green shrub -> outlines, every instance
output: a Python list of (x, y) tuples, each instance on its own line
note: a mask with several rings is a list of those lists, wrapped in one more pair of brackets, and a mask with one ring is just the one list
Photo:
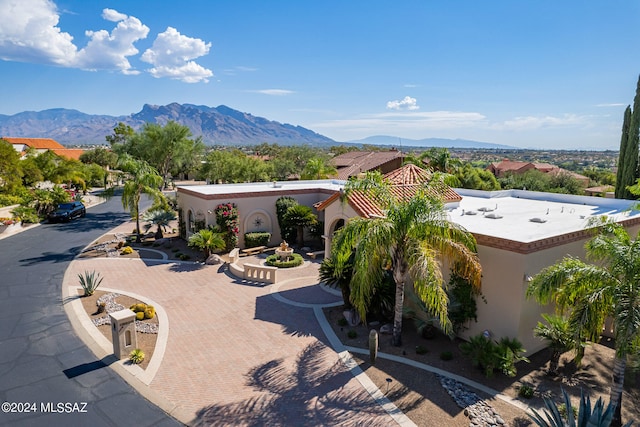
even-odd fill
[(11, 211), (14, 218), (19, 218), (24, 223), (31, 223), (35, 224), (40, 222), (40, 218), (37, 213), (36, 209), (31, 207), (25, 206), (19, 206)]
[(348, 321), (343, 317), (339, 319), (337, 323), (338, 323), (339, 326), (343, 327), (348, 325)]
[(79, 277), (80, 284), (84, 291), (84, 296), (88, 296), (92, 295), (102, 282), (103, 278), (99, 274), (94, 271), (90, 272), (85, 271), (83, 275), (78, 273), (78, 279)]
[(425, 347), (421, 345), (417, 345), (415, 349), (416, 350), (416, 354), (422, 355), (428, 353), (428, 349)]
[(265, 264), (269, 266), (274, 266), (280, 268), (290, 268), (298, 266), (303, 264), (304, 260), (300, 254), (293, 253), (291, 256), (289, 261), (280, 261), (279, 255), (271, 255), (266, 258)]
[(357, 338), (357, 332), (354, 330), (349, 330), (347, 334), (347, 336), (349, 339), (353, 339)]
[(251, 232), (249, 233), (245, 233), (244, 237), (245, 241), (245, 246), (249, 248), (253, 247), (262, 246), (267, 246), (271, 238), (271, 233), (267, 232)]
[(129, 358), (130, 361), (135, 364), (139, 364), (142, 363), (145, 357), (145, 354), (141, 349), (137, 348), (139, 349), (135, 349), (130, 353)]
[(444, 361), (448, 361), (453, 359), (453, 353), (450, 351), (445, 351), (440, 353), (440, 359)]
[(137, 312), (136, 315), (136, 320), (143, 321), (145, 317), (145, 313), (143, 312)]
[(518, 392), (518, 396), (524, 398), (529, 399), (533, 397), (534, 395), (534, 388), (528, 385), (524, 384), (519, 388)]
[(483, 369), (486, 376), (491, 377), (497, 368), (505, 375), (513, 378), (517, 372), (515, 362), (522, 361), (530, 362), (527, 358), (521, 355), (526, 351), (518, 340), (504, 337), (499, 342), (495, 342), (480, 334), (470, 338), (469, 342), (463, 343), (459, 347), (464, 356), (470, 358), (473, 366)]
[(185, 254), (180, 254), (179, 259), (185, 261), (190, 259), (191, 257), (189, 255)]
[(1, 207), (14, 205), (23, 203), (23, 198), (17, 195), (7, 194), (0, 194), (0, 205)]

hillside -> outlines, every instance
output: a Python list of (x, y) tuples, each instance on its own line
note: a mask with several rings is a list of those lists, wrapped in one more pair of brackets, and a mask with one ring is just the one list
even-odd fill
[(23, 112), (9, 116), (0, 114), (0, 135), (16, 137), (41, 137), (52, 138), (64, 145), (91, 144), (105, 144), (105, 136), (112, 134), (114, 127), (121, 121), (137, 130), (146, 122), (164, 124), (171, 119), (190, 128), (194, 136), (201, 136), (206, 144), (234, 145), (257, 144), (265, 142), (284, 145), (297, 144), (328, 145), (336, 144), (333, 140), (303, 127), (280, 123), (238, 111), (223, 105), (216, 107), (199, 106), (188, 104), (173, 103), (163, 106), (145, 104), (140, 112), (126, 116), (90, 115), (74, 110), (58, 108), (35, 112)]

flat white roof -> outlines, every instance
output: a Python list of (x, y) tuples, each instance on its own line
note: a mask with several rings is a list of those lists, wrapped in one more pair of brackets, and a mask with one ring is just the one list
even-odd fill
[(204, 195), (218, 195), (247, 193), (266, 192), (280, 192), (290, 190), (323, 190), (338, 191), (344, 187), (345, 181), (341, 180), (302, 180), (300, 181), (287, 181), (267, 182), (249, 183), (227, 184), (194, 185), (190, 186), (178, 186), (178, 190), (183, 189)]
[(449, 209), (449, 216), (452, 221), (461, 225), (471, 232), (526, 243), (585, 229), (590, 218), (597, 216), (606, 215), (619, 221), (640, 216), (640, 211), (631, 209), (638, 201), (547, 193), (518, 190), (511, 190), (490, 192), (461, 189), (455, 189), (463, 198), (456, 207)]

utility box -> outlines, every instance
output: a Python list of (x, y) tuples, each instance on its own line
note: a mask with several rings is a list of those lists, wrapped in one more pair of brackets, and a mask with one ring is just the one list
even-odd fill
[(137, 342), (135, 326), (136, 314), (128, 308), (109, 314), (111, 325), (114, 354), (118, 359), (127, 358), (132, 350), (137, 349)]

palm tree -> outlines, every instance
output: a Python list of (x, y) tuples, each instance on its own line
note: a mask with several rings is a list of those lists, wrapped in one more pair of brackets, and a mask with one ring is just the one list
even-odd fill
[(308, 179), (315, 180), (326, 179), (336, 175), (337, 173), (336, 168), (329, 164), (326, 159), (315, 157), (308, 160), (301, 175), (301, 179)]
[(395, 286), (395, 298), (393, 332), (393, 345), (401, 346), (402, 317), (405, 291), (405, 286), (413, 286), (415, 293), (438, 320), (445, 333), (451, 333), (452, 327), (448, 315), (448, 299), (439, 265), (442, 257), (452, 261), (454, 272), (469, 280), (473, 286), (479, 288), (481, 280), (481, 266), (477, 257), (475, 238), (463, 228), (448, 220), (441, 199), (431, 196), (436, 187), (418, 190), (414, 197), (407, 199), (394, 199), (391, 187), (384, 181), (379, 173), (368, 173), (365, 178), (349, 182), (344, 190), (347, 197), (354, 192), (363, 192), (383, 208), (384, 216), (369, 218), (356, 218), (349, 221), (346, 226), (338, 231), (334, 239), (337, 252), (350, 252), (355, 249), (354, 272), (351, 282), (351, 300), (362, 318), (366, 319), (366, 310), (376, 283), (380, 283), (386, 270), (391, 270)]
[(342, 294), (345, 309), (351, 309), (352, 307), (350, 292), (350, 283), (353, 271), (353, 253), (335, 251), (330, 257), (323, 260), (319, 268), (319, 276), (320, 280), (330, 286), (335, 287), (340, 289)]
[(556, 375), (558, 368), (560, 358), (563, 353), (569, 350), (577, 348), (573, 334), (570, 329), (568, 320), (564, 316), (547, 314), (542, 314), (546, 324), (539, 321), (533, 332), (535, 336), (547, 340), (552, 353), (550, 361), (549, 372), (550, 375)]
[(612, 426), (621, 426), (622, 395), (627, 356), (633, 354), (640, 339), (640, 284), (638, 280), (640, 273), (640, 240), (631, 238), (627, 231), (619, 224), (601, 219), (597, 222), (596, 235), (585, 244), (588, 259), (595, 263), (590, 264), (568, 256), (556, 264), (546, 268), (532, 279), (526, 295), (535, 297), (542, 305), (555, 301), (558, 312), (569, 311), (569, 326), (578, 344), (583, 337), (593, 342), (599, 339), (605, 320), (608, 316), (612, 317), (615, 331), (615, 352), (610, 393), (610, 402), (616, 412)]
[(163, 179), (154, 168), (150, 166), (144, 161), (135, 159), (129, 156), (125, 155), (119, 161), (119, 168), (130, 174), (130, 179), (126, 181), (123, 189), (122, 202), (124, 208), (129, 210), (132, 216), (136, 221), (136, 232), (138, 240), (140, 239), (140, 218), (139, 205), (142, 194), (150, 195), (159, 204), (165, 197), (159, 189), (163, 183)]
[(301, 249), (304, 245), (304, 228), (316, 224), (318, 220), (310, 207), (298, 204), (288, 208), (288, 209), (284, 216), (285, 227), (296, 227), (297, 231), (298, 245)]
[(169, 224), (169, 223), (177, 218), (175, 212), (159, 209), (147, 211), (143, 216), (143, 220), (149, 223), (145, 225), (145, 233), (154, 225), (158, 226), (155, 235), (155, 239), (163, 239), (163, 232)]
[(189, 239), (188, 246), (197, 248), (204, 251), (205, 260), (210, 256), (211, 252), (224, 249), (227, 246), (224, 238), (224, 233), (215, 232), (215, 231), (209, 228), (205, 228), (192, 235)]

